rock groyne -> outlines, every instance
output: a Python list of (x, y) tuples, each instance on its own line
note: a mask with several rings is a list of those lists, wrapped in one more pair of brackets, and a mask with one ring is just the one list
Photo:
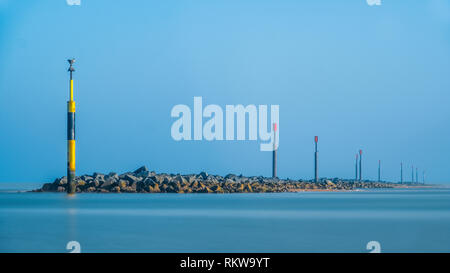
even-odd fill
[[(361, 181), (349, 181), (336, 178), (330, 179), (320, 179), (319, 182), (298, 180), (271, 178), (256, 176), (247, 177), (241, 175), (229, 174), (225, 176), (215, 175), (211, 175), (204, 172), (197, 174), (182, 175), (178, 174), (158, 174), (153, 171), (149, 171), (147, 167), (143, 166), (132, 172), (127, 172), (120, 175), (112, 172), (108, 174), (95, 173), (91, 175), (81, 175), (76, 178), (76, 192), (89, 192), (106, 193), (113, 192), (117, 193), (121, 192), (130, 193), (253, 193), (309, 191), (342, 190), (351, 190), (369, 188), (394, 188), (397, 184), (385, 182)], [(53, 183), (46, 183), (39, 189), (33, 191), (35, 192), (67, 192), (67, 177), (57, 178)]]

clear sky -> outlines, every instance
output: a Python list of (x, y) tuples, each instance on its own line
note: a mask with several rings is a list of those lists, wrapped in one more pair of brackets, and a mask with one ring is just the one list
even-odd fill
[(0, 0), (0, 182), (44, 182), (66, 174), (66, 102), (68, 98), (68, 58), (75, 57), (75, 98), (77, 105), (77, 173), (128, 171), (144, 165), (157, 172), (196, 173), (203, 170), (218, 174), (271, 175), (271, 153), (259, 151), (259, 141), (174, 141), (170, 135), (172, 107), (177, 104), (193, 105), (193, 96), (203, 96), (203, 104), (217, 104), (225, 108), (225, 104), (279, 104), (280, 110), (279, 177), (312, 178), (314, 135), (319, 135), (320, 176), (353, 178), (355, 153), (360, 149), (364, 150), (363, 176), (376, 180), (378, 160), (382, 161), (382, 178), (398, 182), (400, 161), (405, 163), (405, 180), (410, 180), (411, 164), (418, 166), (420, 179), (425, 169), (427, 181), (450, 183), (450, 3), (446, 0), (382, 0), (381, 6), (369, 6), (365, 0), (339, 1), (188, 0), (158, 1), (130, 1), (82, 0), (80, 6), (68, 6), (65, 0), (16, 1)]

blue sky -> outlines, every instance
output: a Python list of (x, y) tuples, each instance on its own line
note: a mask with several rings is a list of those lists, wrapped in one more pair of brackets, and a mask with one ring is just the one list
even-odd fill
[(293, 178), (311, 178), (313, 174), (313, 137), (319, 135), (320, 176), (353, 178), (355, 152), (364, 149), (364, 176), (374, 180), (377, 176), (377, 163), (381, 159), (384, 179), (398, 181), (400, 161), (405, 163), (405, 179), (410, 181), (410, 165), (419, 166), (419, 178), (425, 169), (427, 181), (450, 183), (450, 72), (450, 3), (444, 0), (416, 1), (382, 0), (382, 6), (368, 6), (365, 0), (341, 1), (209, 1), (205, 0), (143, 1), (118, 1), (82, 0), (80, 6), (68, 6), (64, 0), (32, 1), (0, 1), (0, 182), (47, 181), (66, 174), (66, 103), (68, 95), (67, 58), (75, 57), (75, 98), (77, 105), (77, 173), (127, 171), (145, 165), (158, 172), (181, 173), (196, 173), (203, 170), (223, 175), (229, 173), (270, 176), (271, 172), (271, 152), (260, 152), (258, 141), (174, 141), (169, 134), (174, 119), (169, 114), (175, 104), (193, 105), (193, 96), (203, 96), (203, 104), (256, 104), (280, 104), (280, 121), (279, 176)]

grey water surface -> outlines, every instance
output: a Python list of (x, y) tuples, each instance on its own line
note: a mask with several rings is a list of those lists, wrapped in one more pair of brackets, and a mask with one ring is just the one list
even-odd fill
[(368, 241), (379, 241), (382, 252), (450, 252), (450, 189), (395, 189), (343, 192), (319, 192), (244, 194), (110, 194), (86, 193), (70, 197), (60, 193), (33, 193), (16, 191), (39, 187), (34, 185), (3, 184), (0, 190), (0, 252), (68, 252), (65, 245), (70, 241), (80, 242), (81, 252), (370, 252), (366, 248)]

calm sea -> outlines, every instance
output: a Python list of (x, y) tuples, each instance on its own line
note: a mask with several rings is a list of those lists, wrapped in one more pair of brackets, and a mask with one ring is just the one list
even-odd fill
[(68, 252), (65, 245), (70, 241), (79, 241), (82, 252), (368, 252), (366, 246), (369, 241), (378, 241), (382, 252), (450, 252), (450, 189), (411, 189), (377, 190), (354, 192), (315, 192), (293, 193), (250, 194), (79, 194), (70, 199), (65, 194), (16, 192), (17, 189), (36, 188), (40, 185), (21, 184), (2, 184), (0, 192), (0, 252)]

